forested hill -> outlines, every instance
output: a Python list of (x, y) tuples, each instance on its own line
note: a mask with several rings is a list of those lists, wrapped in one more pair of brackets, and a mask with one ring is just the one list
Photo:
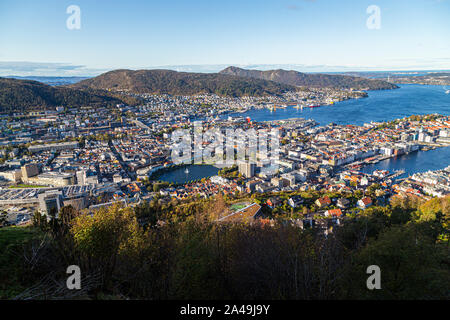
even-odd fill
[(228, 75), (232, 75), (250, 78), (269, 80), (284, 84), (295, 86), (316, 87), (326, 87), (340, 89), (344, 89), (371, 90), (392, 89), (399, 88), (396, 85), (382, 80), (368, 79), (360, 77), (341, 75), (319, 74), (308, 74), (290, 70), (290, 71), (280, 69), (265, 71), (243, 69), (235, 67), (229, 67), (219, 72), (221, 74)]
[(168, 70), (114, 70), (90, 79), (85, 80), (69, 86), (72, 88), (81, 89), (91, 88), (92, 89), (121, 90), (136, 93), (168, 94), (175, 95), (191, 95), (208, 93), (212, 93), (224, 96), (231, 96), (235, 97), (244, 96), (255, 96), (278, 95), (288, 91), (292, 91), (297, 89), (296, 87), (289, 85), (261, 79), (256, 79), (241, 77), (232, 75), (213, 73), (197, 73), (179, 72)]
[(6, 113), (15, 112), (25, 112), (35, 110), (53, 109), (57, 106), (75, 107), (100, 105), (104, 106), (122, 103), (122, 99), (115, 97), (104, 91), (96, 90), (91, 90), (87, 91), (74, 89), (66, 87), (53, 87), (36, 81), (26, 80), (22, 80), (7, 78), (0, 78), (0, 112)]

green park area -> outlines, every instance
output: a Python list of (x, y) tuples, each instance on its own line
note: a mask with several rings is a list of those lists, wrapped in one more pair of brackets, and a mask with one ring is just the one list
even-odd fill
[(12, 186), (8, 187), (11, 189), (15, 189), (30, 188), (44, 188), (47, 186), (37, 185), (20, 184)]

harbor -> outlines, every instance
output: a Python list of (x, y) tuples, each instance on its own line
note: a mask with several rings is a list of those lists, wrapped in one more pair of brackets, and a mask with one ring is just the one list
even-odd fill
[[(280, 104), (287, 107), (280, 108), (275, 111), (269, 111), (268, 106), (279, 105), (275, 103), (267, 105), (263, 108), (249, 107), (246, 112), (239, 113), (232, 112), (220, 117), (249, 117), (254, 121), (280, 120), (299, 117), (316, 120), (321, 125), (326, 125), (330, 123), (342, 124), (363, 125), (371, 121), (378, 122), (388, 121), (409, 116), (413, 114), (419, 115), (436, 113), (444, 115), (450, 115), (450, 99), (442, 91), (438, 86), (424, 85), (412, 85), (400, 85), (400, 89), (390, 90), (368, 91), (368, 98), (360, 99), (349, 99), (344, 101), (334, 102), (334, 104), (327, 104), (322, 101), (319, 108), (308, 108), (309, 103), (305, 101), (292, 101), (288, 103)], [(417, 101), (426, 101), (426, 103), (417, 103)]]
[(428, 171), (439, 170), (444, 168), (449, 165), (450, 153), (450, 147), (445, 147), (430, 149), (422, 149), (413, 153), (405, 154), (399, 156), (389, 157), (386, 159), (381, 159), (377, 162), (364, 165), (360, 167), (360, 171), (364, 173), (371, 173), (377, 170), (386, 170), (390, 172), (394, 172), (397, 170), (404, 170), (403, 174), (396, 176), (397, 177), (405, 178), (414, 174)]

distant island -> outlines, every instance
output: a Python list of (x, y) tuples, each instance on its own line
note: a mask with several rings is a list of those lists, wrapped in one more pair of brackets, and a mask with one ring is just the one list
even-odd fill
[(403, 84), (411, 84), (434, 85), (439, 85), (450, 86), (450, 73), (441, 72), (431, 73), (431, 72), (425, 75), (414, 75), (390, 76), (388, 79), (394, 83)]

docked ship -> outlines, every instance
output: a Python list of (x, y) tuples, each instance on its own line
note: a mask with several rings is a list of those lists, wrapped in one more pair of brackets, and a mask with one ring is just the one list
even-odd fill
[(272, 111), (276, 111), (278, 109), (286, 109), (287, 107), (287, 105), (282, 105), (276, 106), (278, 105), (272, 105), (274, 106), (269, 106), (269, 110)]
[(316, 108), (321, 106), (319, 105), (310, 105), (307, 107), (312, 108)]

